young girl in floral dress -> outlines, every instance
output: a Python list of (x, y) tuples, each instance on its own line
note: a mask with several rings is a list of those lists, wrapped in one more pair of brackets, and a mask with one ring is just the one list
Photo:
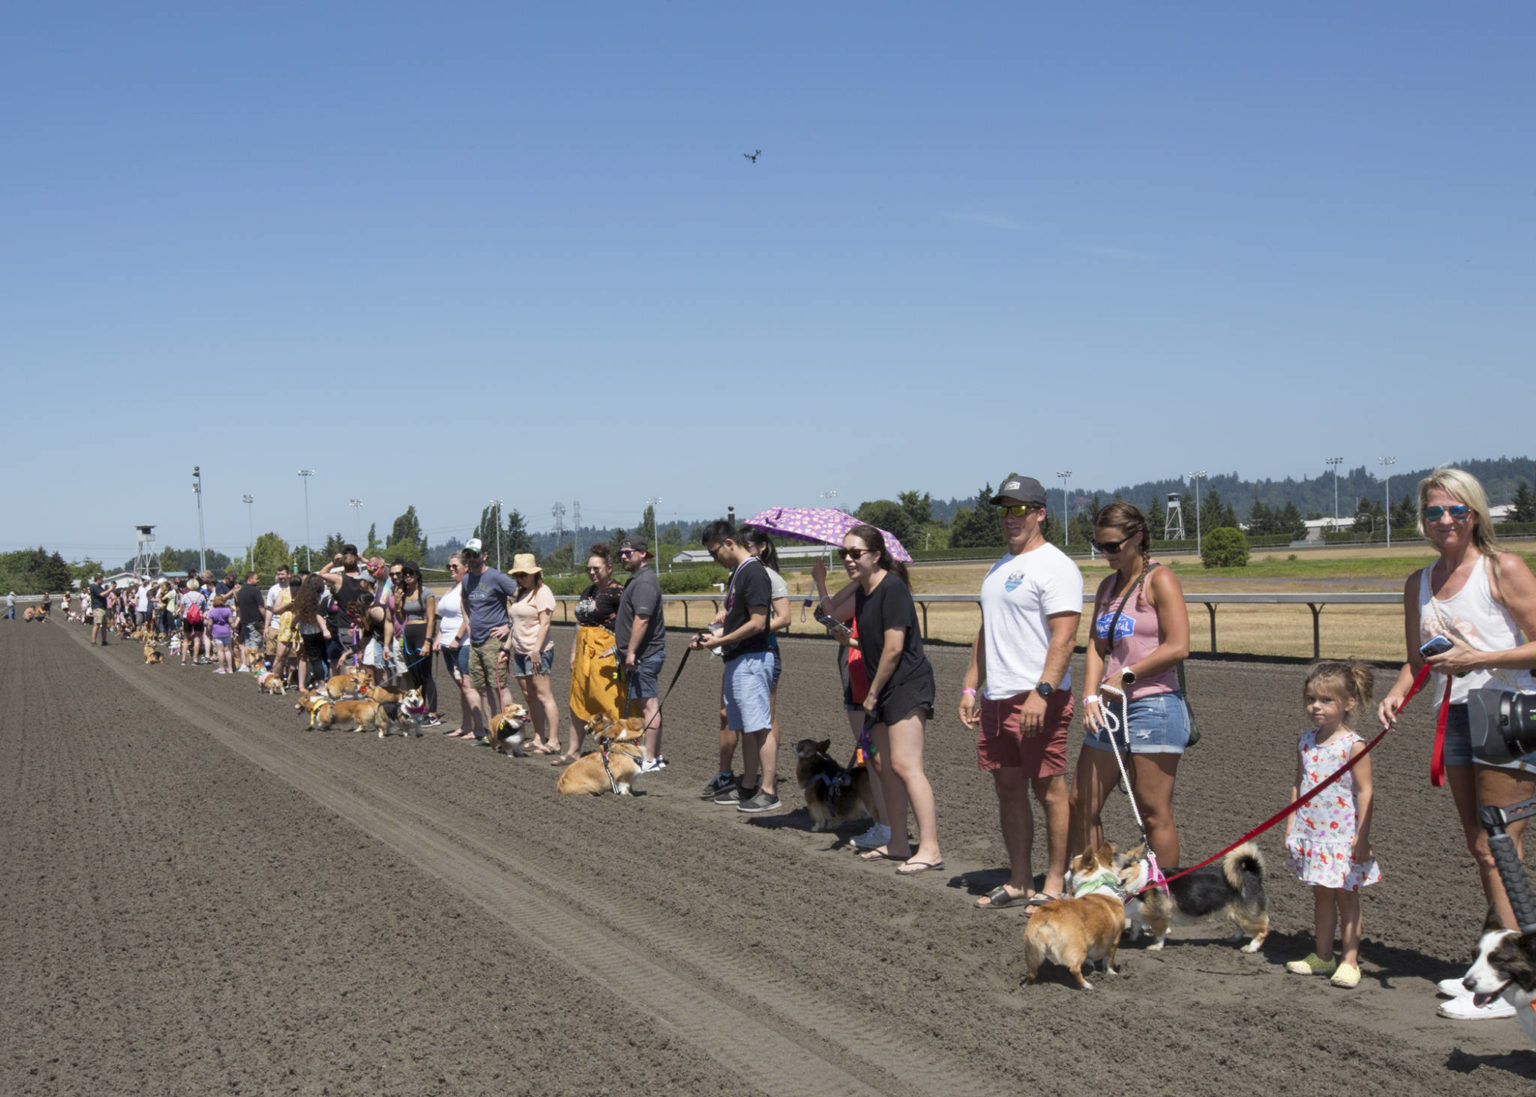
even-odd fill
[[(1365, 742), (1348, 724), (1370, 702), (1374, 677), (1362, 663), (1330, 661), (1317, 664), (1309, 672), (1304, 691), (1305, 708), (1312, 727), (1300, 737), (1296, 782), (1290, 793), (1293, 801), (1313, 788), (1353, 758), (1360, 757), (1352, 769), (1289, 818), (1286, 833), (1287, 861), (1303, 883), (1313, 885), (1316, 951), (1285, 966), (1292, 973), (1330, 976), (1332, 985), (1345, 988), (1357, 987), (1361, 977), (1358, 965), (1362, 923), (1359, 889), (1381, 879), (1369, 840), (1372, 811), (1372, 784), (1370, 756), (1362, 756)], [(1334, 958), (1335, 928), (1340, 935), (1341, 955)]]

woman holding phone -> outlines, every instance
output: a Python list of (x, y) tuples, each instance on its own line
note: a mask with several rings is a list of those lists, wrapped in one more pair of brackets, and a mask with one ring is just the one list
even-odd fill
[[(1412, 682), (1426, 661), (1435, 673), (1426, 692), (1436, 700), (1436, 757), (1443, 737), (1444, 779), (1450, 786), (1467, 846), (1476, 861), (1484, 894), (1506, 927), (1516, 929), (1516, 922), (1476, 813), (1479, 806), (1505, 806), (1536, 795), (1536, 755), (1497, 765), (1476, 760), (1471, 753), (1468, 691), (1486, 687), (1527, 692), (1536, 688), (1528, 668), (1536, 664), (1536, 645), (1525, 641), (1536, 634), (1536, 578), (1520, 556), (1503, 550), (1493, 535), (1486, 495), (1478, 480), (1462, 470), (1440, 467), (1418, 484), (1421, 530), (1440, 558), (1408, 578), (1403, 597), (1408, 658), (1378, 710), (1384, 728), (1394, 723)], [(1515, 1011), (1501, 999), (1479, 1008), (1455, 978), (1441, 982), (1441, 992), (1452, 997), (1439, 1007), (1439, 1015), (1456, 1019), (1511, 1017)], [(1523, 821), (1508, 827), (1520, 854)]]

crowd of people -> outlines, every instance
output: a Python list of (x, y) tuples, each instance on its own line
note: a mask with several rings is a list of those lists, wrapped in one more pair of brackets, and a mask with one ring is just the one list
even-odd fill
[[(587, 726), (600, 717), (642, 720), (643, 774), (664, 771), (661, 673), (667, 645), (661, 594), (648, 541), (635, 535), (616, 549), (628, 581), (619, 583), (610, 547), (596, 545), (585, 564), (590, 583), (576, 601), (565, 742), (551, 680), (555, 599), (533, 554), (518, 554), (507, 574), (490, 567), (476, 538), (449, 559), (449, 589), (435, 596), (415, 564), (361, 558), (351, 545), (313, 574), (282, 569), (264, 590), (255, 572), (110, 586), (97, 575), (80, 594), (80, 618), (103, 645), (112, 626), (172, 640), (181, 665), (214, 665), (214, 673), (291, 673), (300, 686), (359, 664), (378, 682), (402, 679), (424, 692), (428, 727), (441, 724), (434, 667), (439, 660), (460, 691), (463, 721), (448, 737), (485, 740), (495, 714), (512, 708), (514, 678), (534, 731), (524, 748), (563, 766), (581, 755)], [(1092, 543), (1112, 568), (1093, 593), (1084, 678), (1075, 697), (1070, 663), (1086, 598), (1078, 564), (1045, 539), (1046, 493), (1037, 479), (1010, 473), (993, 499), (1008, 546), (980, 585), (982, 618), (959, 689), (958, 717), (975, 734), (978, 765), (991, 775), (1009, 878), (974, 902), (979, 910), (1039, 906), (1066, 896), (1068, 853), (1100, 842), (1104, 803), (1119, 784), (1128, 783), (1150, 851), (1166, 872), (1181, 864), (1174, 795), (1180, 759), (1199, 738), (1181, 666), (1189, 655), (1189, 619), (1178, 576), (1151, 558), (1151, 530), (1136, 506), (1117, 500), (1096, 514)], [(1482, 485), (1462, 471), (1445, 467), (1419, 483), (1421, 529), (1438, 556), (1403, 587), (1407, 658), (1374, 715), (1389, 728), (1425, 664), (1434, 675), (1445, 774), (1488, 903), (1506, 927), (1516, 924), (1476, 812), (1536, 795), (1536, 755), (1497, 766), (1473, 757), (1467, 691), (1487, 684), (1536, 691), (1536, 579), (1522, 558), (1497, 544)], [(834, 592), (823, 561), (812, 568), (820, 619), (834, 636), (850, 733), (874, 789), (875, 819), (852, 843), (867, 862), (891, 861), (904, 877), (942, 868), (938, 803), (924, 768), (924, 736), (937, 699), (906, 570), (875, 526), (854, 525), (837, 547), (848, 582)], [(1370, 762), (1358, 725), (1370, 710), (1374, 681), (1367, 667), (1354, 661), (1318, 664), (1305, 679), (1293, 801), (1347, 764), (1334, 795), (1303, 808), (1286, 821), (1287, 863), (1314, 892), (1315, 948), (1287, 969), (1351, 988), (1360, 982), (1361, 890), (1382, 878), (1370, 841), (1374, 802)], [(770, 537), (717, 520), (702, 531), (704, 548), (729, 574), (719, 615), (687, 648), (722, 656), (719, 768), (703, 797), (747, 814), (779, 810), (776, 697), (784, 665), (776, 634), (789, 625), (788, 593)], [(1508, 1016), (1513, 1009), (1499, 999), (1479, 1006), (1457, 980), (1445, 980), (1440, 1014), (1461, 1020)], [(1068, 731), (1079, 711), (1085, 739), (1068, 784)], [(1046, 864), (1035, 885), (1036, 805), (1043, 825)], [(1518, 849), (1523, 823), (1508, 827)]]

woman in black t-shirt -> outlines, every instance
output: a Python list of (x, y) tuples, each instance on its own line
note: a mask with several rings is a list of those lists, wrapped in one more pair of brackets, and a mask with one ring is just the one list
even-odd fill
[[(915, 608), (907, 583), (905, 568), (893, 560), (878, 528), (859, 524), (845, 535), (841, 552), (849, 578), (857, 585), (854, 610), (863, 660), (871, 676), (863, 707), (875, 746), (875, 758), (884, 797), (884, 819), (892, 831), (888, 844), (860, 855), (863, 860), (892, 859), (902, 861), (897, 874), (910, 875), (942, 867), (933, 794), (922, 765), (925, 721), (932, 716), (934, 697), (933, 671), (923, 652)], [(909, 803), (920, 832), (915, 850), (910, 846), (906, 829)]]
[(623, 589), (622, 585), (614, 581), (610, 547), (601, 543), (592, 548), (587, 567), (592, 583), (582, 594), (576, 606), (577, 632), (572, 648), (570, 666), (569, 713), (570, 743), (569, 748), (552, 762), (556, 765), (565, 765), (578, 758), (587, 723), (600, 716), (617, 719), (619, 714), (617, 667), (613, 627)]

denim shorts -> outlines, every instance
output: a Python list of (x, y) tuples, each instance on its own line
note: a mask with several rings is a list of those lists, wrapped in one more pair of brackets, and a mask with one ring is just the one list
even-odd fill
[(553, 645), (543, 650), (539, 657), (538, 666), (534, 666), (534, 656), (512, 652), (513, 673), (515, 677), (527, 677), (535, 675), (550, 676), (553, 664), (554, 649)]
[(652, 654), (638, 659), (634, 670), (628, 673), (628, 700), (635, 701), (659, 697), (659, 680), (665, 661), (665, 652), (663, 648)]
[(723, 692), (729, 729), (748, 733), (768, 730), (771, 726), (771, 691), (772, 667), (768, 651), (741, 654), (725, 662), (723, 677)]
[(1443, 758), (1445, 766), (1468, 766), (1475, 764), (1518, 772), (1529, 773), (1536, 772), (1536, 755), (1527, 755), (1520, 759), (1502, 763), (1489, 763), (1475, 760), (1471, 746), (1469, 709), (1466, 703), (1450, 704), (1447, 713)]
[[(1129, 753), (1134, 754), (1182, 754), (1188, 746), (1190, 729), (1188, 710), (1181, 691), (1154, 693), (1131, 700), (1127, 707), (1127, 721), (1129, 725)], [(1108, 733), (1103, 728), (1084, 737), (1085, 746), (1104, 751), (1113, 750)], [(1111, 703), (1106, 696), (1101, 702), (1101, 712), (1107, 711), (1119, 718), (1119, 703)], [(1127, 749), (1127, 734), (1123, 728), (1116, 738), (1122, 752)]]

